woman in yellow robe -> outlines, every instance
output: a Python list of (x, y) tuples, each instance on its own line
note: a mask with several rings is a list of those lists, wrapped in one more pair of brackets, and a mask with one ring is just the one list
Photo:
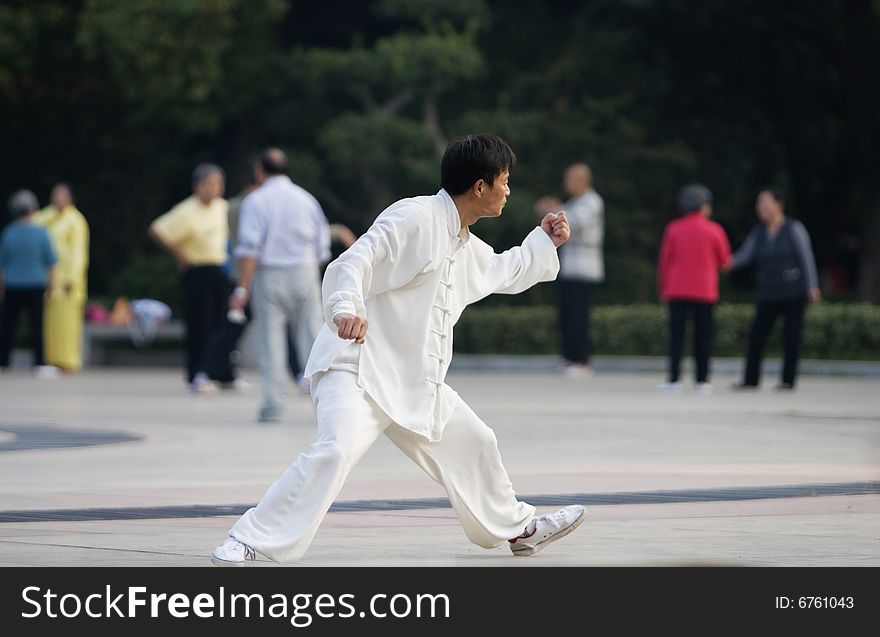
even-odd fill
[(52, 191), (51, 197), (52, 203), (38, 214), (37, 222), (47, 228), (58, 258), (54, 288), (46, 302), (44, 314), (44, 343), (46, 364), (55, 366), (69, 373), (79, 370), (82, 365), (82, 337), (85, 301), (87, 297), (87, 274), (89, 258), (89, 228), (84, 216), (74, 205), (71, 190), (66, 184), (57, 184)]

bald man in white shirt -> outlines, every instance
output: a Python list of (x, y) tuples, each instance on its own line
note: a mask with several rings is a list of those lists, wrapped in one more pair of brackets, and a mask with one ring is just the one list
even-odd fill
[(239, 263), (239, 282), (229, 302), (230, 310), (242, 310), (253, 294), (252, 306), (257, 322), (263, 399), (257, 419), (264, 424), (281, 420), (284, 390), (287, 379), (285, 366), (288, 350), (285, 330), (289, 329), (299, 358), (300, 370), (304, 367), (311, 348), (321, 326), (320, 266), (330, 260), (330, 226), (318, 201), (304, 189), (293, 183), (287, 175), (287, 161), (283, 152), (275, 147), (263, 152), (256, 168), (259, 187), (244, 198), (241, 208), (237, 244), (234, 251)]
[(474, 135), (454, 140), (443, 155), (440, 191), (435, 195), (403, 199), (382, 212), (368, 232), (327, 268), (323, 284), (324, 322), (305, 370), (312, 383), (318, 430), (316, 440), (270, 488), (260, 503), (243, 514), (211, 556), (217, 566), (239, 566), (259, 553), (278, 563), (291, 563), (302, 556), (351, 470), (382, 432), (444, 488), (469, 540), (486, 549), (508, 544), (515, 556), (531, 555), (574, 530), (586, 516), (582, 505), (567, 506), (553, 514), (536, 516), (534, 506), (517, 500), (500, 455), (494, 433), (444, 381), (452, 354), (453, 326), (466, 306), (494, 293), (516, 294), (541, 281), (552, 280), (560, 269), (556, 250), (570, 235), (565, 213), (548, 213), (520, 246), (499, 254), (471, 233), (469, 227), (480, 218), (500, 216), (510, 191), (508, 179), (516, 157), (504, 141), (493, 135)]

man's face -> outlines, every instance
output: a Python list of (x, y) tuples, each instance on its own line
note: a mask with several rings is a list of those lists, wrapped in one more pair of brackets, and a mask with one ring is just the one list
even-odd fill
[(68, 187), (60, 185), (53, 188), (51, 195), (52, 206), (61, 211), (72, 203), (72, 196)]
[(218, 173), (215, 172), (208, 175), (195, 185), (195, 193), (202, 203), (207, 204), (219, 197), (223, 196), (225, 185), (223, 177)]
[(569, 167), (565, 172), (563, 178), (563, 187), (566, 195), (572, 198), (579, 196), (589, 189), (590, 185), (590, 174), (587, 167), (582, 164), (577, 164)]
[(483, 205), (483, 214), (480, 216), (489, 217), (496, 217), (501, 215), (507, 199), (510, 194), (509, 179), (509, 171), (506, 170), (494, 178), (494, 184), (490, 186), (483, 181), (482, 188), (482, 196), (481, 201)]
[(782, 210), (780, 203), (768, 192), (763, 192), (758, 195), (756, 202), (756, 213), (758, 218), (764, 225), (772, 222), (781, 214)]
[(563, 183), (564, 190), (567, 196), (571, 197), (575, 197), (582, 193), (584, 189), (584, 181), (581, 174), (573, 168), (569, 168), (564, 174)]

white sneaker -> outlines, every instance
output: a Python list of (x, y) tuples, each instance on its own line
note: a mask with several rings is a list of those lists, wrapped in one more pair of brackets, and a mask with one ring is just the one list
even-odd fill
[(199, 371), (194, 378), (190, 386), (191, 393), (202, 394), (211, 394), (216, 392), (217, 388), (215, 383), (209, 379), (205, 373)]
[(567, 378), (574, 379), (585, 378), (592, 375), (592, 369), (589, 365), (576, 363), (568, 363), (563, 369), (563, 373)]
[(714, 386), (706, 381), (702, 383), (696, 383), (696, 389), (697, 393), (704, 396), (712, 395), (714, 391)]
[(58, 378), (60, 372), (59, 368), (51, 365), (41, 365), (34, 368), (34, 374), (36, 378), (43, 379), (54, 379)]
[(676, 395), (682, 392), (682, 382), (667, 382), (665, 383), (658, 384), (656, 389), (659, 394), (672, 395)]
[(211, 560), (214, 565), (224, 567), (242, 566), (246, 560), (254, 561), (256, 558), (256, 553), (251, 547), (229, 536), (222, 545), (215, 548), (211, 556)]
[(578, 527), (585, 518), (586, 511), (582, 505), (570, 505), (563, 508), (554, 513), (540, 516), (533, 519), (526, 528), (523, 534), (515, 538), (509, 540), (510, 549), (515, 556), (529, 556), (539, 552), (549, 544), (565, 536)]

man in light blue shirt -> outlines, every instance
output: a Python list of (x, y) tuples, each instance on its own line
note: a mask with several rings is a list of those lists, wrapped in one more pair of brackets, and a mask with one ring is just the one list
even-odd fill
[(43, 346), (43, 316), (44, 300), (47, 290), (51, 290), (53, 270), (57, 260), (47, 229), (32, 223), (33, 217), (39, 206), (36, 196), (31, 191), (21, 190), (12, 195), (9, 201), (9, 208), (14, 220), (4, 231), (0, 237), (0, 296), (2, 303), (0, 310), (0, 369), (8, 369), (11, 346), (19, 314), (26, 309), (29, 314), (29, 337), (34, 356), (34, 365), (38, 375), (49, 375), (44, 363)]
[(329, 224), (319, 203), (310, 193), (293, 183), (287, 175), (287, 161), (283, 152), (275, 147), (262, 152), (256, 171), (259, 187), (242, 202), (238, 231), (238, 242), (234, 251), (240, 267), (239, 283), (230, 300), (230, 309), (243, 309), (252, 293), (252, 307), (257, 318), (263, 398), (258, 417), (259, 422), (271, 422), (280, 420), (283, 383), (286, 378), (284, 367), (287, 350), (284, 329), (288, 325), (296, 346), (300, 367), (304, 369), (313, 343), (323, 323), (320, 284), (320, 266), (330, 260), (330, 233)]

